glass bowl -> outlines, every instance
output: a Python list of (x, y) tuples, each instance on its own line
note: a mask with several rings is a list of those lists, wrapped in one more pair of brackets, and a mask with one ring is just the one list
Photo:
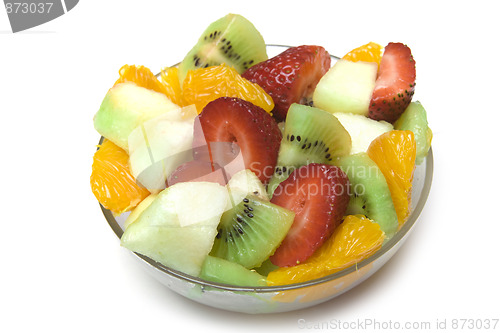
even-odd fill
[[(244, 313), (271, 313), (292, 311), (313, 306), (330, 300), (346, 292), (366, 280), (385, 264), (397, 251), (405, 241), (416, 223), (428, 197), (431, 185), (433, 172), (433, 156), (431, 148), (424, 161), (415, 168), (412, 193), (412, 210), (408, 219), (401, 229), (373, 255), (355, 265), (325, 277), (305, 282), (281, 286), (255, 287), (242, 287), (210, 282), (167, 267), (147, 257), (137, 253), (132, 254), (153, 277), (173, 291), (196, 302), (217, 308)], [(104, 216), (117, 237), (121, 238), (124, 229), (123, 225), (128, 215), (127, 212), (115, 218), (112, 213), (101, 205)], [(275, 56), (290, 46), (268, 44), (267, 48), (269, 57)], [(332, 61), (337, 61), (338, 57), (332, 56)]]

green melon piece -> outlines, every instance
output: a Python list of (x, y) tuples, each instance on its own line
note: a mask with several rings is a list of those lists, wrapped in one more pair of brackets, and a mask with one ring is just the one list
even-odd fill
[(166, 180), (178, 166), (192, 160), (193, 126), (197, 113), (194, 104), (183, 108), (178, 108), (162, 114), (161, 115), (145, 121), (131, 132), (128, 139), (130, 170), (132, 174), (140, 184), (151, 192), (157, 192), (166, 188)]
[(337, 112), (333, 114), (340, 122), (350, 135), (352, 142), (351, 154), (356, 154), (362, 152), (366, 152), (372, 141), (383, 133), (393, 130), (393, 125), (385, 121), (380, 121), (374, 120), (362, 115), (342, 112)]
[(124, 228), (126, 229), (130, 225), (135, 222), (142, 212), (156, 199), (157, 195), (158, 194), (151, 194), (145, 198), (134, 208), (126, 219), (124, 223)]
[(428, 124), (426, 111), (420, 102), (416, 101), (411, 103), (400, 117), (395, 123), (395, 129), (400, 130), (409, 130), (414, 133), (416, 144), (416, 165), (421, 164), (430, 149), (433, 134)]
[(146, 121), (173, 110), (179, 109), (179, 107), (168, 99), (165, 95), (127, 82), (119, 84), (109, 89), (99, 109), (93, 119), (95, 128), (97, 132), (117, 145), (128, 152), (128, 138), (134, 129)]
[(144, 255), (166, 266), (194, 276), (198, 276), (204, 261), (211, 249), (217, 232), (217, 226), (226, 207), (228, 198), (227, 189), (219, 184), (206, 182), (185, 182), (176, 184), (160, 192), (148, 206), (140, 214), (133, 223), (128, 225), (121, 238), (121, 245), (130, 250)]
[(334, 64), (318, 83), (313, 94), (313, 102), (315, 106), (331, 113), (338, 112), (343, 112), (367, 115), (369, 110), (369, 106), (376, 79), (378, 67), (376, 63), (364, 62), (353, 62), (341, 59)]
[(265, 187), (258, 177), (252, 171), (248, 169), (244, 169), (239, 171), (233, 175), (226, 186), (228, 190), (229, 194), (228, 210), (232, 208), (238, 204), (246, 197), (250, 195), (258, 197), (265, 201), (269, 201)]
[(258, 273), (233, 262), (220, 258), (211, 256), (207, 256), (203, 264), (200, 275), (202, 279), (214, 282), (239, 286), (267, 286), (266, 278)]

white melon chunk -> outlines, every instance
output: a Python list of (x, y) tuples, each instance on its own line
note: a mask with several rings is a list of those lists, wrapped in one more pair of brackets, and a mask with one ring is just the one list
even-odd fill
[(166, 188), (166, 180), (170, 175), (179, 165), (192, 160), (193, 124), (197, 114), (195, 106), (191, 105), (183, 108), (178, 108), (162, 114), (143, 123), (132, 131), (128, 139), (129, 153), (131, 173), (140, 184), (152, 192), (157, 192)]
[(335, 63), (321, 79), (315, 89), (313, 96), (313, 102), (316, 107), (332, 113), (337, 112), (343, 112), (367, 115), (371, 98), (375, 85), (378, 67), (376, 63), (366, 62), (353, 62), (341, 59)]
[(144, 255), (166, 266), (194, 276), (198, 276), (204, 260), (210, 251), (217, 233), (217, 227), (227, 204), (228, 196), (226, 187), (214, 183), (206, 182), (187, 182), (176, 184), (160, 192), (156, 197), (142, 212), (133, 223), (128, 226), (121, 239), (121, 245), (130, 250)]
[(154, 201), (158, 194), (151, 194), (145, 198), (134, 208), (126, 219), (124, 223), (124, 227), (125, 229), (131, 224), (137, 220), (137, 219), (144, 210)]
[(180, 108), (172, 102), (163, 94), (138, 86), (135, 83), (128, 82), (117, 84), (108, 91), (98, 111), (93, 118), (95, 130), (100, 134), (128, 152), (128, 138), (131, 132), (145, 121), (156, 117), (162, 114)]
[(362, 152), (366, 152), (370, 144), (375, 138), (384, 133), (393, 130), (393, 125), (387, 122), (374, 120), (362, 115), (349, 113), (338, 112), (333, 114), (347, 131), (350, 134), (352, 143), (351, 154), (354, 154)]
[(238, 172), (232, 176), (227, 185), (229, 196), (229, 200), (227, 209), (230, 209), (239, 204), (246, 196), (251, 195), (256, 196), (262, 199), (262, 200), (269, 201), (269, 198), (265, 187), (258, 177), (249, 169), (245, 169)]

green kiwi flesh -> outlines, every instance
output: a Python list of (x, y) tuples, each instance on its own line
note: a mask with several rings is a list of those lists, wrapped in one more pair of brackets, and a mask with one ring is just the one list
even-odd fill
[(224, 63), (235, 68), (240, 74), (250, 67), (258, 63), (268, 59), (265, 42), (262, 36), (252, 23), (242, 16), (235, 14), (229, 14), (210, 24), (200, 37), (197, 43), (188, 53), (179, 66), (179, 78), (181, 85), (189, 70), (217, 65)]
[(350, 184), (350, 200), (346, 215), (355, 214), (362, 214), (379, 224), (387, 239), (391, 238), (398, 229), (398, 221), (390, 191), (384, 176), (374, 161), (365, 153), (360, 153), (339, 158), (336, 163), (348, 176)]
[(221, 220), (217, 228), (218, 232), (215, 239), (210, 255), (228, 260), (241, 265), (247, 268), (252, 268), (260, 266), (277, 248), (285, 237), (293, 222), (295, 214), (291, 211), (254, 196), (247, 196), (237, 205), (231, 209), (223, 213)]
[(414, 133), (416, 144), (416, 163), (417, 165), (421, 164), (429, 151), (432, 139), (432, 130), (428, 127), (427, 115), (426, 111), (420, 102), (416, 101), (410, 103), (410, 104), (394, 125), (396, 130), (409, 130)]
[(204, 261), (202, 267), (201, 272), (199, 277), (205, 280), (220, 283), (241, 286), (267, 286), (266, 278), (253, 270), (250, 270), (240, 265), (221, 258), (215, 257), (208, 255)]
[(292, 104), (289, 109), (286, 117), (284, 133), (281, 143), (276, 168), (268, 186), (268, 193), (270, 197), (278, 185), (287, 178), (298, 167), (312, 163), (333, 164), (335, 158), (350, 154), (352, 144), (350, 135), (337, 118), (330, 113), (314, 107), (298, 104)]

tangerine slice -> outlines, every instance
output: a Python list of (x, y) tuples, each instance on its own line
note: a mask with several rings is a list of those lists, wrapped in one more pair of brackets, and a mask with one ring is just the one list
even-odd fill
[(181, 87), (179, 82), (178, 69), (177, 67), (169, 67), (162, 69), (160, 75), (161, 81), (164, 85), (166, 90), (166, 94), (169, 99), (174, 103), (180, 106), (188, 106), (183, 104), (182, 99)]
[(120, 77), (115, 83), (115, 85), (126, 82), (133, 82), (139, 86), (148, 89), (167, 95), (170, 98), (166, 87), (153, 73), (149, 68), (143, 66), (127, 65), (123, 65), (119, 71)]
[(303, 263), (295, 266), (279, 268), (269, 273), (267, 279), (269, 285), (282, 285), (302, 282), (323, 277), (341, 270), (357, 263), (370, 256), (380, 249), (385, 238), (385, 233), (381, 230), (379, 225), (363, 215), (348, 215), (327, 241), (308, 259)]
[(415, 167), (416, 151), (416, 143), (413, 132), (408, 130), (394, 130), (385, 133), (373, 140), (367, 151), (368, 155), (378, 166), (385, 177), (389, 187), (398, 218), (399, 227), (401, 227), (407, 219), (410, 213), (411, 195), (413, 175)]
[(188, 71), (187, 75), (182, 85), (183, 103), (186, 105), (195, 104), (199, 114), (208, 103), (220, 97), (235, 97), (243, 99), (256, 105), (262, 108), (270, 114), (274, 107), (273, 100), (260, 86), (245, 79), (233, 68), (223, 64), (222, 65), (212, 66)]
[(346, 54), (342, 59), (343, 59), (355, 62), (360, 61), (370, 62), (374, 62), (380, 65), (382, 54), (382, 46), (373, 42), (369, 42), (371, 43), (366, 44), (354, 49)]
[(145, 198), (150, 194), (147, 190), (139, 186), (129, 170), (129, 157), (126, 151), (116, 145), (109, 140), (105, 140), (94, 154), (90, 180), (92, 192), (103, 207), (110, 210), (113, 214), (118, 215), (135, 207)]

